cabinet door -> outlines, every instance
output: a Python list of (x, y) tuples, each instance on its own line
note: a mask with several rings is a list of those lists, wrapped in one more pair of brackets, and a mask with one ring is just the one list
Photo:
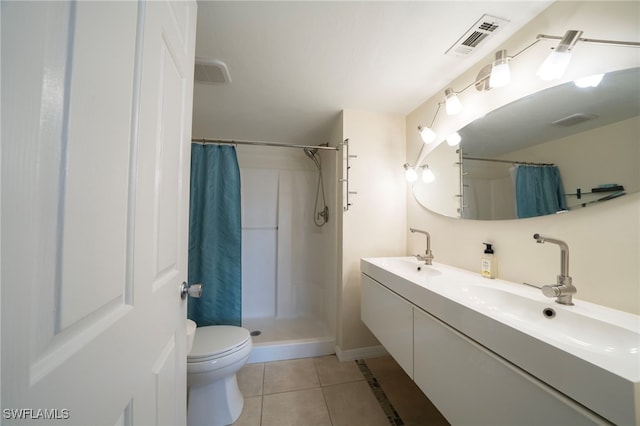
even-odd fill
[(413, 320), (412, 305), (407, 301), (366, 275), (362, 274), (361, 293), (361, 317), (363, 321), (392, 356), (411, 378), (413, 378)]
[(543, 383), (468, 338), (420, 309), (414, 308), (415, 347), (414, 358), (414, 381), (436, 406), (452, 425), (539, 425), (543, 424), (564, 425), (576, 425), (607, 424), (607, 422)]

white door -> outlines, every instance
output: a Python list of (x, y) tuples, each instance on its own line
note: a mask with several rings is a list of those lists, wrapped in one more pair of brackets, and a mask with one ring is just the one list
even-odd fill
[(2, 197), (1, 201), (2, 369), (2, 424), (145, 425), (186, 423), (186, 302), (180, 299), (178, 287), (186, 278), (189, 166), (196, 11), (196, 2), (2, 2)]

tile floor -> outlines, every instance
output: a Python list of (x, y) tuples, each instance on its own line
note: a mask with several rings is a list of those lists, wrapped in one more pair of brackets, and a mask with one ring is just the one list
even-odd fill
[(241, 416), (233, 426), (372, 426), (403, 425), (420, 426), (448, 424), (438, 411), (390, 356), (364, 360), (367, 368), (378, 383), (382, 391), (376, 393), (386, 395), (388, 402), (379, 402), (357, 362), (339, 362), (335, 355), (329, 356), (263, 363), (247, 364), (238, 373), (238, 384), (245, 398), (245, 406)]

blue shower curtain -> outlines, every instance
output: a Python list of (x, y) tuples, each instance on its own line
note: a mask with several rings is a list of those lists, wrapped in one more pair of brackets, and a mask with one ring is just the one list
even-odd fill
[(551, 214), (567, 209), (566, 201), (559, 170), (556, 166), (544, 166), (518, 165), (516, 171), (515, 187), (516, 197), (516, 209), (518, 218), (524, 218)]
[(196, 322), (198, 326), (217, 325), (241, 325), (241, 221), (240, 198), (240, 176), (235, 147), (223, 145), (192, 145), (191, 169), (191, 185), (188, 264), (188, 284), (199, 283), (204, 284), (202, 298), (189, 298), (188, 307), (188, 317)]

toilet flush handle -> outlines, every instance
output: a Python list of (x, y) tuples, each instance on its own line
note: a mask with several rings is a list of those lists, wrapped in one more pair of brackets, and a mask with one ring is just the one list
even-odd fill
[(203, 284), (193, 284), (188, 286), (186, 282), (183, 282), (180, 287), (180, 296), (182, 300), (185, 300), (188, 295), (195, 298), (200, 298), (202, 294), (203, 288)]

